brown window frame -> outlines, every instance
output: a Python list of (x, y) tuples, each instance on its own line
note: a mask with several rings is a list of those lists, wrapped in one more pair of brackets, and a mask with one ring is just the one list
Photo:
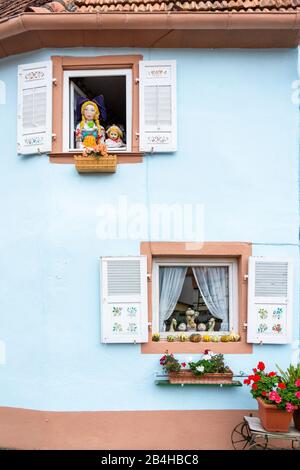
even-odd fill
[(125, 69), (126, 68), (132, 70), (132, 148), (131, 152), (116, 153), (118, 157), (118, 163), (137, 163), (142, 162), (143, 153), (139, 152), (139, 140), (138, 136), (139, 124), (139, 88), (138, 84), (139, 70), (139, 62), (144, 59), (142, 55), (115, 55), (111, 56), (82, 57), (62, 56), (52, 56), (54, 82), (53, 83), (53, 136), (52, 150), (50, 154), (50, 161), (53, 163), (74, 163), (73, 152), (63, 152), (63, 91), (64, 71), (77, 70)]
[[(209, 349), (215, 352), (226, 354), (252, 354), (252, 344), (247, 343), (247, 333), (244, 326), (247, 321), (247, 292), (248, 288), (247, 284), (248, 264), (249, 256), (252, 256), (252, 244), (244, 242), (206, 242), (202, 244), (198, 243), (170, 242), (142, 242), (140, 248), (140, 253), (147, 256), (147, 273), (152, 273), (153, 260), (161, 258), (174, 258), (178, 257), (183, 258), (203, 258), (207, 257), (212, 258), (236, 258), (238, 266), (238, 313), (239, 333), (242, 339), (238, 342), (229, 342), (225, 343), (221, 342), (203, 342), (197, 343), (177, 341), (170, 343), (165, 340), (157, 342), (152, 341), (152, 333), (151, 329), (149, 330), (148, 343), (141, 344), (141, 354), (162, 354), (167, 350), (174, 353), (197, 354), (202, 353), (205, 349)], [(148, 321), (152, 325), (152, 277), (149, 275), (148, 284)]]

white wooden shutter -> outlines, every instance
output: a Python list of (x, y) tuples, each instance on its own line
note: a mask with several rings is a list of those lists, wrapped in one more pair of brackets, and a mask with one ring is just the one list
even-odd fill
[(169, 61), (143, 61), (139, 62), (140, 70), (140, 150), (148, 152), (172, 152), (177, 150), (177, 130), (176, 101), (176, 61), (171, 60)]
[(77, 107), (78, 97), (82, 97), (86, 98), (86, 94), (81, 90), (79, 86), (75, 84), (71, 79), (70, 81), (70, 113), (69, 140), (69, 144), (70, 148), (76, 148), (76, 144), (74, 141), (74, 130), (76, 127), (75, 119)]
[(292, 280), (293, 272), (292, 261), (287, 258), (250, 257), (249, 261), (248, 296), (248, 316), (247, 341), (251, 343), (267, 343), (282, 344), (292, 342)]
[(101, 341), (104, 343), (142, 343), (148, 341), (147, 287), (147, 260), (145, 256), (137, 257), (109, 257), (101, 258), (101, 298), (102, 302), (101, 315)]
[(51, 151), (52, 143), (52, 68), (52, 61), (43, 62), (23, 65), (18, 66), (18, 125), (17, 146), (18, 154), (30, 154), (45, 153)]

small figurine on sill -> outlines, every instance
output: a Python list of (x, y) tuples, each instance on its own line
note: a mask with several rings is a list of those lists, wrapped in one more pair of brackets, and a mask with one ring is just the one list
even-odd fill
[(187, 329), (187, 325), (183, 322), (181, 322), (178, 326), (177, 331), (186, 331)]
[(198, 323), (197, 328), (198, 331), (206, 331), (206, 324), (204, 323)]
[(199, 314), (199, 312), (197, 312), (190, 308), (189, 307), (186, 311), (185, 316), (186, 314), (187, 331), (196, 331), (196, 325), (195, 320)]
[(212, 316), (208, 322), (208, 326), (207, 331), (212, 332), (210, 331), (214, 331), (215, 324), (215, 320)]
[(120, 128), (120, 127), (114, 124), (108, 128), (106, 132), (107, 136), (106, 143), (107, 146), (113, 148), (117, 148), (124, 147), (125, 145), (122, 139), (123, 139), (123, 132)]
[(176, 330), (177, 325), (177, 321), (174, 317), (171, 321), (170, 326), (168, 331), (171, 332), (175, 332)]
[(105, 121), (106, 117), (106, 110), (104, 104), (104, 100), (102, 95), (101, 95), (90, 101), (86, 98), (80, 98), (78, 102), (78, 108), (77, 112), (81, 120), (77, 126), (75, 132), (76, 144), (76, 148), (82, 149), (86, 148), (93, 149), (99, 144), (105, 142), (105, 131), (104, 127), (100, 125), (100, 115)]

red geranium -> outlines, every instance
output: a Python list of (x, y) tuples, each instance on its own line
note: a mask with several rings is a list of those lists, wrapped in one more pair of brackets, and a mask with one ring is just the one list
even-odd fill
[(164, 363), (166, 359), (166, 355), (165, 355), (161, 357), (160, 360), (160, 365), (164, 365)]
[(168, 353), (168, 351), (166, 351), (165, 355), (163, 355), (160, 359), (160, 365), (168, 372), (178, 372), (181, 368), (181, 366), (178, 360), (174, 357), (173, 353)]
[(260, 361), (257, 366), (257, 367), (260, 371), (264, 371), (265, 370), (265, 366), (264, 362)]
[(254, 375), (250, 375), (244, 380), (244, 384), (247, 385), (252, 384), (250, 392), (254, 398), (261, 398), (265, 403), (274, 405), (291, 413), (297, 406), (300, 406), (300, 378), (293, 378), (292, 382), (288, 377), (288, 374), (283, 371), (279, 370), (282, 377), (278, 376), (274, 371), (268, 372), (265, 371), (265, 364), (261, 361), (257, 364), (257, 368), (252, 370), (256, 373)]
[(284, 390), (286, 387), (286, 385), (282, 382), (278, 384), (278, 387), (282, 390)]

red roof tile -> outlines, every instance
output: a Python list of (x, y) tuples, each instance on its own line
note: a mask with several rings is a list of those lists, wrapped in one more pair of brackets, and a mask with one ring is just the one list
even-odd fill
[(300, 10), (300, 0), (203, 0), (199, 1), (187, 0), (80, 0), (57, 0), (53, 1), (45, 0), (0, 0), (0, 19), (4, 20), (11, 17), (19, 15), (25, 12), (47, 13), (76, 12), (83, 13), (130, 12), (191, 11), (196, 12), (292, 12)]

